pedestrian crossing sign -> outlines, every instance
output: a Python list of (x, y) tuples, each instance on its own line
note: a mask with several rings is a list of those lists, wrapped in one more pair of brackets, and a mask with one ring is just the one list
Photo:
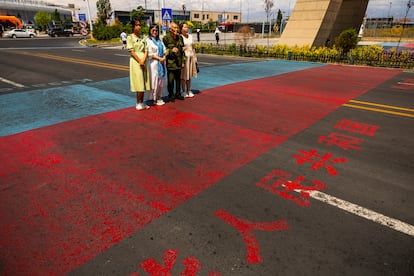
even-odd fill
[(172, 19), (172, 9), (170, 9), (162, 8), (162, 20), (166, 20), (171, 21)]

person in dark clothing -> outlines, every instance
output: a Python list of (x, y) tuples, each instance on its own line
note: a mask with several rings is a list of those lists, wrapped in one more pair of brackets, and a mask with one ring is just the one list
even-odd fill
[(220, 36), (219, 38), (220, 34), (220, 31), (218, 27), (217, 27), (214, 33), (215, 35), (215, 37), (217, 45), (219, 44), (219, 42)]
[[(174, 101), (174, 99), (184, 100), (184, 98), (181, 94), (181, 70), (184, 65), (185, 57), (183, 50), (184, 45), (182, 37), (179, 34), (179, 30), (178, 26), (175, 22), (171, 22), (169, 32), (164, 36), (163, 41), (165, 46), (167, 50), (167, 79), (168, 81), (167, 86), (168, 90), (168, 94), (170, 101)], [(175, 87), (175, 93), (173, 92)]]

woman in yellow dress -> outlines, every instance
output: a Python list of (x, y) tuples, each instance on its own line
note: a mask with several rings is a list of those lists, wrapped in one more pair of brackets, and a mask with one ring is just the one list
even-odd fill
[(150, 90), (150, 82), (151, 78), (148, 63), (148, 47), (147, 42), (145, 37), (141, 37), (141, 23), (138, 19), (134, 19), (130, 22), (133, 27), (133, 33), (128, 35), (127, 40), (127, 48), (131, 55), (130, 60), (129, 73), (130, 71), (130, 87), (131, 91), (136, 93), (136, 100), (137, 98), (136, 109), (139, 110), (147, 109), (150, 107), (144, 103), (144, 92)]

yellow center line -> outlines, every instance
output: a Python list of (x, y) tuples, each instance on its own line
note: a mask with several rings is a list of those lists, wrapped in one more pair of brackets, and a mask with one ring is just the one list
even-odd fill
[(343, 104), (343, 106), (348, 107), (349, 107), (366, 110), (378, 112), (395, 115), (409, 117), (414, 118), (414, 114), (411, 114), (394, 111), (381, 109), (377, 108), (367, 107), (368, 106), (363, 106), (348, 104)]
[(414, 113), (414, 109), (409, 108), (405, 108), (394, 106), (387, 105), (374, 103), (362, 101), (352, 100), (348, 101), (352, 103), (353, 103), (366, 105), (380, 107), (391, 109), (412, 112)]
[(121, 65), (106, 63), (94, 61), (90, 61), (81, 59), (73, 58), (58, 56), (47, 54), (34, 53), (26, 52), (22, 52), (12, 51), (15, 53), (19, 54), (44, 58), (61, 61), (70, 62), (74, 63), (87, 65), (100, 67), (118, 70), (128, 71), (129, 70), (129, 66), (125, 66)]

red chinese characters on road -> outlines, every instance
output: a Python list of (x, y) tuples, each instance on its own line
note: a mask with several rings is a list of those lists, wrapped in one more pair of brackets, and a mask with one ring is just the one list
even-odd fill
[(260, 256), (259, 249), (259, 245), (257, 240), (253, 233), (253, 230), (268, 231), (272, 231), (287, 230), (288, 226), (287, 222), (283, 219), (277, 221), (269, 222), (261, 222), (257, 223), (246, 220), (240, 219), (225, 211), (225, 210), (220, 209), (215, 212), (215, 216), (221, 219), (230, 225), (238, 230), (242, 237), (246, 245), (247, 256), (246, 258), (247, 263), (250, 264), (259, 263), (263, 261), (262, 257)]
[(322, 155), (318, 154), (317, 150), (313, 149), (308, 151), (300, 150), (299, 151), (300, 154), (294, 154), (293, 157), (297, 159), (296, 163), (301, 165), (307, 162), (312, 164), (311, 167), (312, 170), (317, 170), (321, 168), (325, 168), (328, 173), (332, 176), (336, 176), (337, 175), (337, 171), (336, 170), (333, 166), (333, 164), (338, 163), (342, 163), (347, 162), (347, 158), (334, 158), (332, 153), (327, 153)]
[(266, 176), (256, 183), (256, 186), (281, 197), (287, 200), (293, 201), (296, 204), (302, 207), (310, 207), (310, 196), (308, 191), (313, 191), (322, 190), (326, 188), (326, 184), (321, 181), (317, 180), (311, 180), (312, 185), (308, 186), (300, 184), (306, 180), (305, 176), (299, 176), (293, 179), (292, 178), (292, 174), (279, 170), (274, 170)]
[[(143, 261), (139, 266), (146, 271), (147, 275), (154, 276), (173, 276), (172, 271), (177, 259), (178, 254), (178, 250), (169, 249), (164, 252), (163, 261), (163, 265), (160, 265), (155, 259), (151, 258)], [(201, 269), (201, 265), (200, 261), (196, 258), (192, 256), (185, 258), (182, 262), (185, 268), (180, 274), (180, 276), (196, 276)], [(208, 276), (221, 276), (221, 274), (213, 271), (208, 274)], [(134, 272), (129, 275), (132, 276), (140, 276), (140, 273)]]
[(372, 125), (360, 122), (352, 121), (344, 119), (343, 119), (334, 126), (334, 128), (349, 132), (355, 133), (368, 136), (374, 136), (376, 131), (379, 129), (379, 126)]
[[(359, 150), (363, 149), (360, 146), (364, 140), (363, 138), (349, 135), (335, 132), (333, 132), (325, 136), (320, 136), (318, 140), (319, 143), (323, 143), (329, 146), (333, 145), (338, 147), (344, 150), (354, 149), (355, 150)], [(358, 134), (368, 136), (374, 136), (376, 131), (379, 129), (379, 126), (371, 125), (359, 122), (352, 121), (343, 119), (334, 126), (334, 128), (344, 131)]]
[[(301, 175), (294, 177), (291, 173), (276, 169), (274, 169), (267, 175), (257, 182), (256, 186), (290, 201), (302, 207), (310, 207), (310, 196), (309, 191), (320, 191), (328, 187), (325, 183), (319, 180), (315, 179), (310, 180), (310, 185), (301, 184), (306, 180), (305, 176)], [(247, 252), (246, 257), (246, 262), (250, 264), (259, 263), (264, 261), (260, 254), (260, 248), (254, 235), (251, 230), (257, 229), (258, 225), (274, 225), (272, 229), (267, 231), (283, 230), (288, 229), (288, 225), (284, 218), (276, 222), (258, 222), (254, 223), (238, 218), (236, 218), (225, 211), (220, 209), (214, 214), (231, 225), (240, 232), (245, 243)], [(347, 162), (347, 159), (343, 157), (335, 157), (330, 152), (322, 154), (315, 149), (307, 150), (298, 150), (298, 153), (292, 155), (296, 160), (296, 164), (301, 165), (307, 163), (311, 164), (310, 168), (313, 170), (325, 169), (330, 176), (337, 176), (338, 174), (334, 166), (335, 165)], [(329, 146), (336, 146), (344, 150), (352, 149), (361, 150), (360, 144), (364, 141), (361, 137), (356, 137), (340, 133), (334, 132), (326, 136), (320, 136), (317, 142), (325, 143)], [(357, 135), (374, 136), (379, 127), (359, 122), (343, 119), (333, 127), (339, 130), (357, 134)]]
[(342, 134), (333, 132), (326, 136), (322, 136), (321, 135), (317, 142), (324, 143), (329, 146), (335, 145), (345, 150), (353, 149), (357, 150), (361, 150), (361, 147), (359, 146), (363, 141), (363, 139), (361, 138), (356, 137)]
[[(272, 171), (256, 183), (257, 187), (290, 201), (301, 207), (310, 207), (310, 191), (319, 191), (324, 190), (327, 186), (325, 183), (317, 179), (307, 180), (306, 176), (301, 175), (297, 176), (285, 171), (278, 169), (273, 169)], [(287, 222), (284, 218), (276, 221), (266, 222), (254, 222), (241, 218), (235, 216), (223, 209), (218, 209), (213, 215), (233, 227), (239, 233), (245, 244), (246, 250), (246, 264), (255, 264), (263, 262), (263, 258), (260, 253), (260, 246), (254, 232), (256, 230), (270, 232), (288, 230), (289, 226)], [(337, 131), (319, 137), (317, 141), (330, 147), (335, 146), (345, 151), (352, 150), (362, 150), (363, 138), (353, 135), (374, 136), (379, 127), (374, 125), (343, 119), (337, 123), (334, 127)], [(309, 150), (299, 150), (291, 156), (296, 160), (296, 165), (301, 165), (310, 164), (310, 169), (315, 170), (323, 169), (330, 176), (337, 176), (338, 173), (335, 167), (347, 162), (347, 159), (343, 157), (336, 157), (332, 152), (321, 153), (314, 149)], [(170, 275), (176, 261), (178, 250), (167, 250), (164, 254), (162, 266), (153, 259), (148, 259), (141, 263), (140, 267), (146, 271), (150, 276), (165, 276)], [(186, 269), (179, 275), (186, 276), (195, 276), (201, 269), (201, 264), (197, 258), (193, 257), (186, 257), (182, 263)], [(209, 273), (209, 276), (217, 276), (222, 275), (214, 271)], [(136, 271), (129, 276), (140, 276)]]

